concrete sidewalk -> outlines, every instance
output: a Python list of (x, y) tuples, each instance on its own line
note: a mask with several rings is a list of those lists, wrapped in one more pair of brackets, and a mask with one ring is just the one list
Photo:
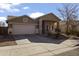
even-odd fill
[(30, 44), (25, 44), (12, 46), (0, 47), (0, 55), (5, 56), (51, 56), (59, 54), (73, 49), (79, 48), (79, 47), (75, 47), (63, 45), (50, 44), (46, 44), (40, 43), (41, 44), (33, 43), (28, 43)]

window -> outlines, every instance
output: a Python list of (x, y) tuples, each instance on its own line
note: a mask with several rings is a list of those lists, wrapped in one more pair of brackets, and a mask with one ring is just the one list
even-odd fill
[(28, 22), (28, 18), (23, 18), (23, 22)]

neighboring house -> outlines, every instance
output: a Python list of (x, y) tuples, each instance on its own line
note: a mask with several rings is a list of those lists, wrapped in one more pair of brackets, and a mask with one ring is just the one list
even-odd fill
[(55, 28), (59, 28), (59, 23), (60, 19), (55, 15), (51, 13), (44, 15), (36, 19), (33, 19), (28, 16), (25, 16), (27, 15), (17, 17), (15, 16), (8, 16), (8, 21), (7, 19), (8, 25), (8, 34), (38, 34), (36, 33), (41, 34), (47, 34), (49, 32), (54, 33), (55, 32)]

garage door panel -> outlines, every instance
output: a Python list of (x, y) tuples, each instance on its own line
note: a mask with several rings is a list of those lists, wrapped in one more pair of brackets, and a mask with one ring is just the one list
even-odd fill
[(34, 34), (35, 32), (35, 26), (31, 24), (32, 25), (13, 25), (13, 34)]

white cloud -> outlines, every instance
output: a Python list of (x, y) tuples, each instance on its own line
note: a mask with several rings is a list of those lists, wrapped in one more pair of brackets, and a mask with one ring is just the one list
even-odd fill
[(41, 16), (45, 14), (41, 12), (34, 12), (36, 13), (31, 13), (29, 16), (32, 18), (36, 18)]
[(6, 28), (8, 25), (5, 20), (7, 20), (7, 18), (5, 17), (0, 17), (0, 23), (1, 21), (0, 25), (1, 26), (4, 26), (2, 25), (1, 24), (1, 23), (5, 23), (4, 27), (5, 26)]
[(6, 17), (0, 17), (0, 21), (5, 21), (6, 19)]
[(29, 9), (29, 7), (23, 7), (23, 9)]
[(15, 11), (19, 11), (19, 9), (13, 8), (11, 7), (21, 4), (19, 3), (0, 3), (0, 8), (1, 10), (12, 11), (10, 12)]
[(10, 4), (17, 5), (22, 4), (20, 3), (12, 3)]
[(17, 9), (13, 9), (13, 11), (15, 11), (19, 12), (21, 10)]
[(19, 12), (21, 10), (17, 9), (12, 9), (8, 10), (8, 12)]
[(5, 4), (7, 3), (4, 4), (0, 4), (0, 9), (2, 9), (9, 10), (11, 8), (11, 4)]

